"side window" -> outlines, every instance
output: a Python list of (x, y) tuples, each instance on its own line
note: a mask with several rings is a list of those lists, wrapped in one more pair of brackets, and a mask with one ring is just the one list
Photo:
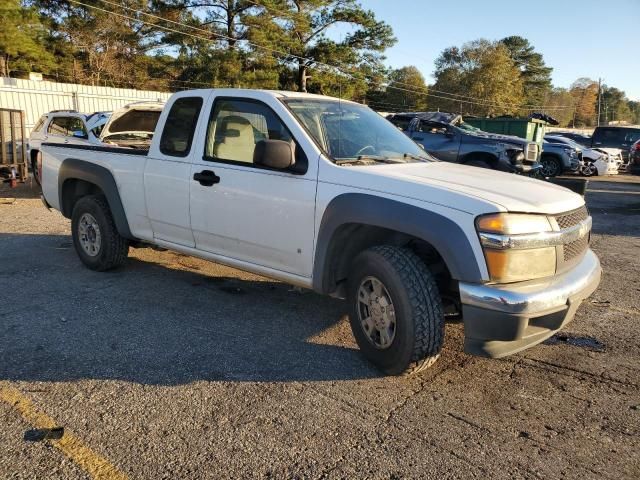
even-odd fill
[(594, 140), (602, 142), (606, 142), (623, 143), (625, 134), (621, 129), (609, 128), (601, 128), (596, 130), (596, 134)]
[(443, 134), (447, 131), (446, 127), (441, 124), (422, 121), (420, 124), (420, 131), (428, 133), (437, 134)]
[(160, 151), (166, 155), (180, 157), (185, 157), (189, 154), (195, 131), (199, 115), (202, 107), (203, 101), (201, 97), (184, 97), (175, 101), (171, 108), (164, 126), (160, 142)]
[(228, 99), (220, 99), (215, 102), (208, 124), (205, 151), (205, 159), (247, 163), (253, 163), (254, 150), (257, 143), (262, 140), (276, 140), (293, 141), (291, 134), (273, 111), (262, 103), (248, 100)]
[(32, 130), (32, 133), (35, 133), (40, 131), (43, 127), (44, 123), (46, 120), (46, 115), (42, 115), (39, 119), (35, 125)]
[(78, 132), (78, 134), (86, 137), (87, 133), (84, 123), (80, 118), (74, 117), (54, 117), (49, 124), (47, 133), (52, 135), (69, 136), (69, 137), (74, 136), (74, 132)]
[(73, 136), (76, 134), (86, 138), (87, 136), (87, 132), (85, 124), (80, 118), (74, 117), (69, 117), (69, 136)]
[(625, 142), (631, 143), (635, 143), (636, 141), (640, 139), (640, 130), (630, 130), (627, 134), (625, 140)]
[(392, 117), (390, 120), (396, 127), (403, 131), (404, 131), (408, 130), (410, 122), (411, 122), (411, 118), (401, 117)]

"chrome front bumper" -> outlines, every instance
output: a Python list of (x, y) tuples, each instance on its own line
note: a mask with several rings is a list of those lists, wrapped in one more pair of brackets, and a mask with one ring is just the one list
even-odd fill
[(601, 279), (601, 267), (597, 257), (589, 248), (581, 262), (568, 272), (549, 279), (502, 285), (487, 285), (460, 282), (459, 286), (465, 330), (465, 352), (483, 356), (500, 357), (514, 353), (543, 341), (572, 320), (580, 303), (595, 291)]

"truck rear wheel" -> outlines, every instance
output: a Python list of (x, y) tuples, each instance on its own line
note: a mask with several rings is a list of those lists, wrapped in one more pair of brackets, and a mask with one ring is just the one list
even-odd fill
[(82, 262), (90, 269), (100, 271), (112, 269), (123, 264), (127, 258), (129, 246), (127, 240), (120, 236), (116, 227), (107, 202), (104, 196), (92, 195), (83, 197), (76, 202), (72, 215), (72, 236), (75, 249)]
[(444, 335), (444, 317), (442, 303), (435, 280), (423, 262), (409, 249), (387, 246), (379, 246), (364, 251), (354, 259), (347, 286), (350, 322), (354, 336), (364, 356), (386, 374), (393, 375), (417, 373), (431, 366), (439, 356)]

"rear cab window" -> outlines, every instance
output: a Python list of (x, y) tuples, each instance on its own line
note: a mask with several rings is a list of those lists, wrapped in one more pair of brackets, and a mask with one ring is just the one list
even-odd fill
[(160, 150), (164, 155), (178, 157), (186, 157), (190, 152), (198, 120), (203, 103), (202, 97), (183, 97), (176, 100), (171, 107), (165, 123), (160, 141)]

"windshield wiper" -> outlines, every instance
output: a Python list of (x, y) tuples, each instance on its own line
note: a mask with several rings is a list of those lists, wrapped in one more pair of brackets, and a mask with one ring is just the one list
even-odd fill
[(410, 159), (422, 162), (426, 162), (433, 161), (432, 159), (428, 157), (424, 157), (414, 154), (408, 153), (404, 153), (403, 158), (406, 159)]
[(402, 163), (405, 161), (398, 159), (392, 159), (387, 157), (374, 155), (359, 155), (358, 157), (337, 159), (335, 161), (336, 165), (352, 163), (372, 161), (382, 163), (392, 164), (397, 163)]

